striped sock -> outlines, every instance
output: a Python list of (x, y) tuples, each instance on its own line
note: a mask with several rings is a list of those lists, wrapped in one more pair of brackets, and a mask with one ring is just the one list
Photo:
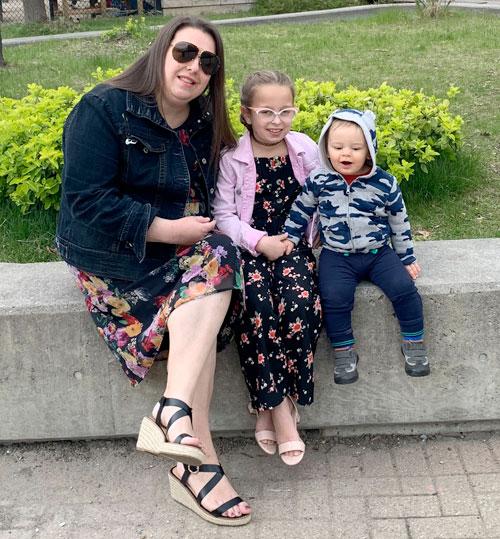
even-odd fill
[(332, 347), (336, 350), (348, 350), (352, 348), (353, 348), (355, 342), (354, 338), (349, 340), (338, 342), (332, 342)]
[(423, 341), (424, 335), (424, 330), (420, 330), (422, 331), (410, 333), (408, 332), (401, 332), (402, 337), (404, 341), (416, 342), (420, 342)]

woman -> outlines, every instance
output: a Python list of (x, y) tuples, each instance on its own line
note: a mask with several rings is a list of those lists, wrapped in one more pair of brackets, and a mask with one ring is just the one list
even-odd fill
[(164, 394), (140, 427), (137, 449), (179, 461), (169, 474), (172, 497), (207, 520), (222, 525), (242, 525), (250, 521), (250, 507), (238, 497), (220, 467), (209, 429), (208, 415), (213, 386), (217, 335), (221, 333), (234, 290), (241, 290), (239, 252), (228, 237), (213, 233), (215, 223), (209, 212), (220, 148), (235, 145), (224, 99), (224, 58), (221, 37), (213, 25), (194, 17), (181, 17), (164, 27), (149, 50), (122, 74), (86, 94), (67, 119), (63, 139), (65, 161), (57, 243), (60, 254), (73, 270), (98, 329), (134, 386), (143, 379), (160, 352), (168, 350), (168, 376)]

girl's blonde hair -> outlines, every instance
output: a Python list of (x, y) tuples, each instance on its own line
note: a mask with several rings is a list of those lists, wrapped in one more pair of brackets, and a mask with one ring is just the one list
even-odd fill
[[(293, 81), (291, 80), (289, 76), (279, 71), (271, 70), (260, 70), (248, 75), (244, 82), (240, 92), (240, 102), (242, 107), (249, 107), (251, 104), (255, 90), (258, 86), (267, 85), (276, 85), (288, 87), (290, 89), (293, 101), (295, 98), (295, 89)], [(250, 130), (252, 126), (248, 126), (242, 115), (240, 115), (240, 120), (243, 125)]]

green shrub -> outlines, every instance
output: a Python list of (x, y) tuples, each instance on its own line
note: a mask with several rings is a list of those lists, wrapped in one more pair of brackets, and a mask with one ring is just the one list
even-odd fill
[[(438, 155), (452, 159), (461, 143), (462, 117), (450, 115), (448, 99), (442, 99), (405, 89), (396, 89), (384, 83), (380, 87), (363, 90), (352, 87), (338, 91), (334, 82), (317, 82), (300, 79), (296, 81), (297, 96), (295, 101), (299, 111), (292, 128), (307, 134), (316, 141), (329, 114), (337, 108), (371, 109), (377, 114), (377, 132), (379, 145), (378, 164), (388, 170), (400, 180), (410, 179), (416, 165), (422, 172)], [(20, 100), (0, 97), (0, 197), (9, 197), (26, 213), (34, 204), (47, 208), (58, 208), (62, 163), (61, 138), (64, 119), (81, 96), (67, 86), (50, 91), (33, 84), (28, 87), (28, 95)], [(239, 96), (233, 80), (227, 80), (228, 105), (231, 122), (239, 135), (244, 129), (239, 120), (240, 114)], [(118, 70), (98, 70), (92, 76), (98, 82), (117, 74)], [(451, 86), (447, 97), (452, 98), (459, 90)]]
[(115, 41), (127, 38), (141, 38), (150, 30), (146, 24), (146, 20), (144, 16), (139, 17), (128, 17), (128, 18), (124, 26), (117, 25), (112, 27), (110, 30), (105, 31), (101, 37), (102, 41)]
[[(416, 92), (406, 89), (396, 89), (384, 83), (379, 87), (361, 90), (351, 86), (343, 90), (337, 90), (334, 82), (316, 82), (299, 79), (296, 83), (297, 96), (296, 101), (299, 111), (293, 126), (295, 130), (304, 132), (317, 141), (322, 128), (331, 112), (338, 108), (370, 109), (377, 115), (378, 148), (377, 163), (401, 180), (408, 180), (412, 174), (416, 163), (425, 173), (427, 164), (431, 162), (439, 155), (449, 158), (453, 157), (462, 142), (461, 128), (463, 121), (460, 116), (452, 116), (449, 111), (449, 100), (425, 95), (422, 91)], [(448, 98), (453, 97), (460, 91), (455, 87), (449, 87)]]
[(59, 190), (61, 179), (62, 157), (62, 132), (64, 122), (69, 112), (79, 99), (77, 92), (69, 87), (61, 87), (57, 89), (45, 89), (35, 84), (29, 84), (28, 93), (23, 99), (0, 98), (0, 194), (2, 198), (9, 196), (25, 213), (33, 204), (41, 205), (46, 209), (59, 207)]

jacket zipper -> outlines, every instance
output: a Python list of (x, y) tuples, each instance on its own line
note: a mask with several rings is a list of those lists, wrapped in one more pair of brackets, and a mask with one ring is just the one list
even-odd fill
[(347, 223), (349, 230), (350, 237), (350, 241), (353, 251), (354, 249), (354, 244), (352, 234), (351, 220), (350, 213), (351, 191), (350, 186), (344, 179), (345, 185), (346, 183), (347, 206)]

